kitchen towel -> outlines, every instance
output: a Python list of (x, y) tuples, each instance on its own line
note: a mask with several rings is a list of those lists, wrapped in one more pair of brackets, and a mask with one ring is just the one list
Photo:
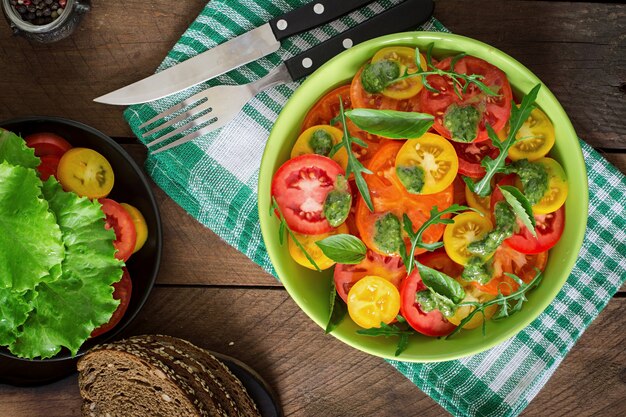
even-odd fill
[[(586, 235), (578, 260), (567, 282), (552, 304), (530, 325), (512, 339), (485, 352), (461, 360), (424, 364), (388, 361), (398, 370), (452, 414), (460, 416), (516, 416), (523, 410), (546, 382), (584, 331), (605, 306), (626, 278), (626, 212), (626, 178), (590, 146), (581, 141), (589, 178), (589, 216)], [(261, 237), (256, 194), (260, 161), (269, 132), (282, 107), (299, 84), (291, 83), (276, 87), (259, 94), (243, 108), (233, 121), (223, 128), (194, 141), (155, 155), (148, 155), (146, 170), (160, 187), (189, 213), (231, 245), (238, 249), (269, 272), (274, 273)], [(159, 70), (170, 67), (229, 39), (263, 24), (273, 17), (307, 2), (303, 0), (211, 0), (163, 61)], [(396, 4), (400, 0), (379, 0), (332, 23), (286, 40), (277, 52), (224, 75), (175, 95), (147, 104), (130, 106), (124, 115), (137, 136), (141, 138), (139, 126), (166, 108), (210, 86), (221, 84), (243, 84), (262, 77), (282, 61), (345, 30)], [(447, 31), (435, 18), (418, 30)]]

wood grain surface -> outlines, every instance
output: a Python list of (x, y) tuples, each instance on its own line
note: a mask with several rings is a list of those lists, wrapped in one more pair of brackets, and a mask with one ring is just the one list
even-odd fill
[[(287, 416), (441, 416), (444, 410), (386, 362), (353, 349), (324, 333), (299, 309), (276, 280), (191, 217), (153, 184), (162, 215), (165, 248), (157, 284), (144, 309), (125, 334), (162, 333), (185, 338), (206, 348), (234, 356), (254, 367), (276, 390)], [(12, 36), (7, 25), (0, 24), (0, 119), (31, 115), (58, 115), (87, 123), (118, 139), (139, 162), (145, 160), (145, 148), (137, 143), (122, 117), (122, 108), (92, 103), (93, 98), (151, 74), (207, 1), (130, 0), (123, 2), (92, 2), (92, 10), (72, 37), (51, 45), (34, 44)], [(512, 55), (540, 77), (563, 104), (579, 135), (626, 173), (626, 5), (583, 2), (467, 0), (439, 0), (434, 15), (454, 32), (482, 40)], [(626, 334), (623, 330), (626, 313), (626, 292), (620, 291), (597, 318), (522, 415), (527, 416), (626, 416)], [(61, 381), (41, 387), (25, 388), (0, 385), (0, 417), (80, 416), (80, 399), (75, 375)]]

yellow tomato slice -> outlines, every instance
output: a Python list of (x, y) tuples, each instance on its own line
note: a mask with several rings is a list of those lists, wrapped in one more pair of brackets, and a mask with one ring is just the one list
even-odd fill
[(440, 135), (427, 133), (419, 138), (406, 141), (399, 151), (395, 162), (396, 172), (402, 183), (409, 192), (415, 194), (432, 194), (440, 192), (447, 188), (455, 179), (458, 169), (458, 158), (454, 148), (451, 143)]
[[(314, 243), (332, 235), (339, 234), (348, 234), (349, 232), (348, 226), (344, 223), (329, 233), (314, 235), (306, 235), (293, 232), (299, 243), (304, 247), (306, 251), (313, 259), (320, 269), (324, 270), (329, 268), (335, 264), (331, 259), (325, 256), (320, 248)], [(296, 244), (290, 235), (288, 238), (288, 244), (289, 252), (293, 259), (299, 264), (309, 269), (316, 270), (316, 268), (312, 265), (303, 252)]]
[[(407, 73), (413, 73), (417, 72), (417, 66), (415, 60), (415, 49), (408, 47), (387, 47), (378, 51), (372, 58), (372, 63), (383, 60), (389, 60), (397, 62), (400, 66), (400, 74)], [(423, 87), (421, 75), (404, 80), (401, 80), (394, 83), (385, 88), (381, 93), (388, 97), (399, 100), (411, 98), (419, 93)], [(426, 70), (426, 61), (423, 55), (420, 53), (420, 62), (422, 70)]]
[(472, 242), (480, 239), (493, 229), (493, 225), (487, 216), (483, 216), (475, 212), (469, 211), (458, 215), (453, 218), (454, 223), (448, 224), (444, 231), (443, 239), (445, 251), (452, 260), (458, 264), (465, 265), (472, 255), (467, 249), (467, 245)]
[(107, 196), (113, 188), (114, 180), (114, 175), (113, 170), (110, 164), (103, 155), (91, 149), (85, 148), (73, 148), (64, 153), (59, 162), (57, 173), (57, 178), (66, 191), (72, 191), (79, 195), (93, 199)]
[(465, 185), (465, 195), (468, 205), (472, 208), (478, 210), (486, 216), (489, 216), (491, 212), (490, 203), (490, 195), (483, 197), (479, 196), (471, 191), (467, 185)]
[(148, 235), (148, 229), (147, 224), (144, 217), (140, 211), (135, 207), (129, 204), (125, 203), (120, 203), (121, 206), (129, 213), (131, 217), (136, 230), (136, 243), (134, 248), (133, 253), (135, 253), (141, 249), (144, 245), (147, 239)]
[(548, 173), (548, 189), (540, 201), (532, 207), (534, 214), (548, 214), (557, 211), (564, 203), (568, 194), (568, 184), (566, 175), (562, 167), (558, 162), (551, 158), (540, 158), (532, 163), (538, 163), (545, 167)]
[[(342, 141), (343, 133), (340, 129), (327, 125), (317, 125), (309, 128), (302, 132), (294, 145), (291, 152), (291, 159), (305, 154), (314, 154), (316, 153), (325, 156), (329, 155), (330, 150), (328, 147), (328, 152), (320, 151), (321, 148), (319, 144), (322, 139), (329, 136), (332, 141), (332, 145), (331, 147)], [(345, 148), (342, 148), (333, 155), (332, 159), (340, 165), (345, 171), (348, 161), (348, 156)], [(312, 145), (316, 145), (317, 149), (317, 153)]]
[[(473, 286), (472, 285), (464, 287), (466, 295), (462, 302), (477, 302), (484, 303), (495, 298), (495, 296), (487, 293), (482, 292)], [(493, 316), (496, 311), (498, 306), (494, 304), (488, 307), (484, 311), (484, 316), (480, 313), (475, 314), (463, 327), (465, 329), (473, 329), (481, 326), (484, 320), (488, 320)], [(457, 326), (474, 310), (474, 307), (468, 306), (460, 306), (452, 317), (447, 317), (448, 321)]]
[(382, 321), (387, 324), (392, 322), (398, 314), (400, 309), (400, 295), (398, 290), (394, 285), (384, 278), (377, 276), (366, 276), (355, 283), (348, 293), (347, 305), (349, 314), (353, 321), (361, 327), (366, 328), (380, 327)]
[(508, 155), (511, 160), (516, 161), (522, 159), (526, 159), (533, 161), (543, 157), (550, 151), (555, 142), (555, 130), (550, 120), (546, 114), (538, 109), (534, 109), (528, 118), (517, 133), (515, 138), (519, 141), (510, 148)]

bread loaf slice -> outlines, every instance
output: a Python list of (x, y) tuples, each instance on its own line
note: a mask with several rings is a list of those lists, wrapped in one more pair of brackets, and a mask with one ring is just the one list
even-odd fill
[(96, 346), (78, 362), (80, 391), (83, 398), (83, 416), (143, 416), (147, 415), (178, 416), (260, 416), (256, 406), (239, 380), (229, 371), (227, 367), (208, 352), (184, 340), (162, 335), (144, 335), (109, 344)]

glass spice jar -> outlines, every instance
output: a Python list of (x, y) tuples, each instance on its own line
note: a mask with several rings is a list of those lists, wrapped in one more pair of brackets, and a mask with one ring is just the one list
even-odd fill
[(86, 12), (90, 10), (90, 0), (1, 0), (4, 14), (12, 29), (13, 33), (31, 40), (44, 43), (54, 42), (69, 36), (77, 27)]

